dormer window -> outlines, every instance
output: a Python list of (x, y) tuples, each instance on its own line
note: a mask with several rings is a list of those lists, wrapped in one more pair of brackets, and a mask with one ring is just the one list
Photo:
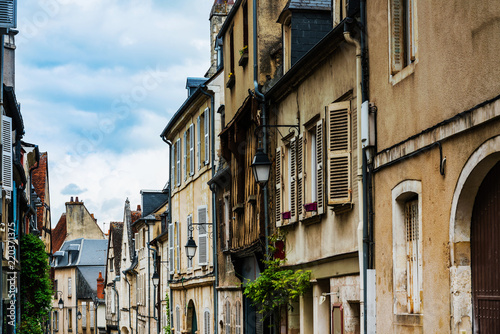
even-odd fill
[(291, 16), (289, 15), (285, 20), (282, 26), (282, 34), (283, 42), (282, 40), (283, 50), (283, 51), (284, 72), (287, 72), (291, 67), (291, 43), (292, 39), (291, 22)]

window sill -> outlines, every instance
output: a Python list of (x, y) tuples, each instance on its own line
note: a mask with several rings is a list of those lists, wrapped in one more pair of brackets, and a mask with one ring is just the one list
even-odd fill
[(316, 213), (313, 215), (311, 215), (306, 217), (302, 219), (302, 224), (307, 225), (311, 225), (317, 223), (321, 221), (321, 215), (320, 215)]
[(398, 325), (411, 326), (419, 327), (423, 326), (423, 314), (416, 314), (404, 313), (402, 314), (394, 314), (393, 316), (393, 320), (394, 324)]
[(242, 54), (240, 58), (238, 63), (239, 65), (240, 66), (245, 67), (247, 65), (248, 61), (248, 52), (246, 52)]
[(349, 202), (341, 204), (335, 204), (330, 206), (332, 211), (336, 213), (337, 214), (342, 214), (352, 210), (353, 206), (354, 207), (353, 203)]
[(227, 88), (232, 89), (234, 87), (235, 81), (235, 76), (233, 75), (230, 77), (229, 78), (226, 84), (226, 86)]
[(414, 73), (416, 65), (418, 62), (418, 60), (415, 60), (414, 62), (404, 68), (399, 72), (393, 75), (390, 75), (389, 81), (393, 86), (397, 84), (406, 78)]

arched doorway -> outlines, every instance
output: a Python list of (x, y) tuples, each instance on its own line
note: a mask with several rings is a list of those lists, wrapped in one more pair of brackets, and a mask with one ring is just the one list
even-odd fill
[(187, 332), (191, 334), (196, 334), (196, 333), (198, 329), (197, 324), (197, 320), (196, 311), (193, 300), (190, 300), (188, 304), (187, 315)]
[(474, 204), (471, 225), (471, 261), (472, 289), (474, 320), (474, 333), (500, 333), (500, 327), (500, 215), (500, 161), (489, 171), (480, 186)]

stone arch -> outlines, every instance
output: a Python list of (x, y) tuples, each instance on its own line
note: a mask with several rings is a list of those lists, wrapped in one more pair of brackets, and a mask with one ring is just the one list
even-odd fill
[(127, 327), (123, 326), (121, 329), (121, 334), (129, 334), (129, 331)]
[(450, 262), (450, 273), (451, 319), (452, 333), (458, 333), (462, 330), (472, 331), (472, 301), (470, 237), (472, 213), (476, 196), (480, 185), (487, 174), (494, 165), (500, 161), (500, 135), (486, 141), (475, 150), (464, 165), (456, 185), (452, 201), (449, 228)]

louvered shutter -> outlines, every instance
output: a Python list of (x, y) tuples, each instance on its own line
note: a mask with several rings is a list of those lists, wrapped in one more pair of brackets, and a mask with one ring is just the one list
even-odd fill
[(417, 33), (415, 25), (416, 21), (415, 20), (415, 1), (413, 0), (409, 0), (408, 3), (409, 9), (408, 18), (409, 22), (408, 27), (409, 36), (408, 39), (410, 55), (410, 60), (411, 62), (415, 61), (416, 57), (416, 39)]
[(178, 305), (176, 308), (176, 323), (175, 330), (176, 334), (180, 334), (181, 332), (180, 328), (181, 328), (180, 312), (180, 308)]
[(275, 179), (276, 177), (275, 184), (275, 212), (276, 224), (277, 226), (281, 226), (281, 195), (282, 176), (281, 169), (282, 160), (281, 151), (281, 147), (276, 148), (276, 158)]
[(293, 137), (290, 142), (290, 190), (289, 188), (290, 194), (290, 204), (289, 204), (291, 216), (290, 222), (292, 223), (297, 221), (297, 201), (296, 203), (297, 195), (297, 153), (297, 137)]
[(176, 270), (179, 274), (180, 272), (181, 262), (180, 243), (180, 223), (178, 222), (176, 222), (176, 264)]
[(187, 132), (188, 131), (184, 132), (184, 139), (183, 141), (184, 145), (183, 158), (183, 162), (184, 180), (188, 179), (187, 178), (188, 174), (187, 170), (189, 166), (187, 166), (187, 160), (188, 152), (189, 148), (187, 144)]
[(189, 132), (190, 136), (190, 141), (189, 139), (190, 145), (190, 176), (194, 175), (195, 166), (194, 155), (194, 142), (195, 140), (194, 125), (192, 124), (191, 123)]
[(176, 179), (175, 168), (176, 164), (175, 157), (175, 150), (176, 144), (174, 143), (175, 144), (171, 146), (170, 158), (171, 168), (170, 182), (172, 187), (175, 188), (176, 186)]
[(1, 1), (0, 2), (0, 28), (16, 28), (17, 24), (17, 1), (15, 0), (3, 0)]
[(403, 5), (402, 1), (406, 0), (391, 0), (391, 20), (390, 24), (391, 34), (391, 73), (394, 74), (402, 70), (404, 62), (404, 20)]
[(6, 193), (6, 198), (11, 198), (11, 192), (13, 189), (13, 172), (12, 149), (12, 118), (2, 115), (2, 186)]
[(420, 261), (418, 251), (419, 238), (418, 207), (418, 200), (409, 201), (405, 206), (405, 214), (407, 257), (407, 293), (408, 301), (407, 299), (408, 311), (410, 313), (420, 313), (420, 303), (419, 274), (419, 265)]
[(210, 312), (207, 310), (205, 310), (204, 315), (204, 333), (206, 334), (210, 334)]
[(169, 225), (169, 229), (168, 233), (169, 233), (168, 237), (169, 243), (168, 245), (169, 249), (169, 256), (168, 261), (169, 261), (168, 265), (170, 274), (174, 274), (174, 265), (175, 261), (174, 248), (175, 247), (174, 242), (174, 232), (175, 234), (174, 228), (174, 224), (170, 223)]
[(82, 324), (82, 328), (86, 328), (87, 326), (87, 311), (86, 302), (82, 302), (81, 305), (82, 312), (81, 310), (82, 318), (81, 320)]
[(209, 165), (209, 152), (210, 154), (209, 145), (209, 135), (210, 115), (210, 110), (208, 107), (206, 110), (205, 108), (204, 119), (204, 136), (205, 142), (204, 140), (205, 148), (205, 165)]
[(198, 209), (198, 213), (199, 233), (199, 265), (208, 265), (208, 237), (207, 212), (207, 206), (199, 206)]
[(177, 159), (176, 165), (177, 171), (177, 186), (180, 186), (181, 182), (181, 139), (179, 138), (176, 143), (177, 149), (176, 147)]
[(316, 175), (317, 179), (317, 214), (323, 214), (324, 212), (325, 201), (324, 200), (324, 173), (323, 164), (324, 156), (323, 125), (323, 120), (317, 121), (316, 130), (316, 155), (317, 171)]
[(342, 102), (332, 104), (328, 106), (328, 190), (328, 204), (330, 205), (347, 203), (351, 201), (351, 159), (350, 110), (350, 102)]
[(197, 152), (196, 152), (198, 164), (198, 169), (200, 169), (202, 165), (202, 161), (200, 160), (202, 159), (201, 154), (201, 123), (200, 116), (198, 116), (197, 119)]
[(303, 180), (304, 182), (303, 175), (303, 153), (304, 141), (302, 133), (298, 138), (297, 143), (297, 201), (297, 207), (296, 205), (298, 218), (300, 220), (304, 219), (303, 218), (304, 206), (304, 189)]

